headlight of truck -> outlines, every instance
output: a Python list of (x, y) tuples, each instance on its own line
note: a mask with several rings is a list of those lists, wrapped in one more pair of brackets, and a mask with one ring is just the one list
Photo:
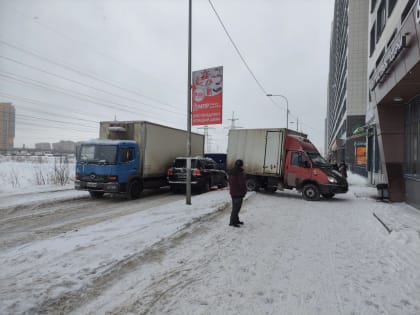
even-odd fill
[(337, 182), (336, 178), (335, 178), (331, 176), (327, 176), (329, 182), (332, 183), (337, 183)]

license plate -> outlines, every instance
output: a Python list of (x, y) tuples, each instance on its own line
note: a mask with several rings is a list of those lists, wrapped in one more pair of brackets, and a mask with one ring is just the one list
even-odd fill
[(85, 185), (87, 185), (87, 187), (92, 187), (90, 188), (97, 187), (97, 183), (95, 182), (89, 182)]

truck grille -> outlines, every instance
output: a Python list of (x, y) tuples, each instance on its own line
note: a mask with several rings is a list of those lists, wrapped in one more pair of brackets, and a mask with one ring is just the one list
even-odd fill
[(96, 182), (104, 182), (105, 180), (105, 176), (93, 174), (89, 174), (91, 175), (85, 175), (81, 177), (82, 182), (83, 181)]

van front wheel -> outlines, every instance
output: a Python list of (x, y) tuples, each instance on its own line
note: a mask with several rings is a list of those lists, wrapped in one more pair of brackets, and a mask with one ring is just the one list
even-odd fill
[(307, 184), (303, 187), (302, 194), (305, 200), (312, 201), (318, 201), (320, 198), (320, 193), (318, 187), (314, 184)]

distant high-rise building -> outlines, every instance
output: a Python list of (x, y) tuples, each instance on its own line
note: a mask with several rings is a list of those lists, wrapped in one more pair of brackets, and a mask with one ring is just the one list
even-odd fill
[(15, 128), (15, 110), (14, 106), (10, 103), (0, 103), (0, 151), (12, 150), (14, 146)]
[(368, 21), (369, 0), (335, 0), (334, 15), (331, 32), (330, 49), (329, 75), (327, 95), (326, 134), (326, 152), (330, 160), (339, 162), (344, 161), (349, 165), (351, 170), (362, 175), (367, 175), (365, 163), (365, 158), (357, 156), (358, 152), (365, 152), (366, 137), (357, 133), (365, 124), (365, 119), (367, 100), (367, 87)]
[(60, 142), (52, 144), (54, 154), (55, 153), (75, 153), (76, 151), (76, 143), (72, 141), (60, 141)]

